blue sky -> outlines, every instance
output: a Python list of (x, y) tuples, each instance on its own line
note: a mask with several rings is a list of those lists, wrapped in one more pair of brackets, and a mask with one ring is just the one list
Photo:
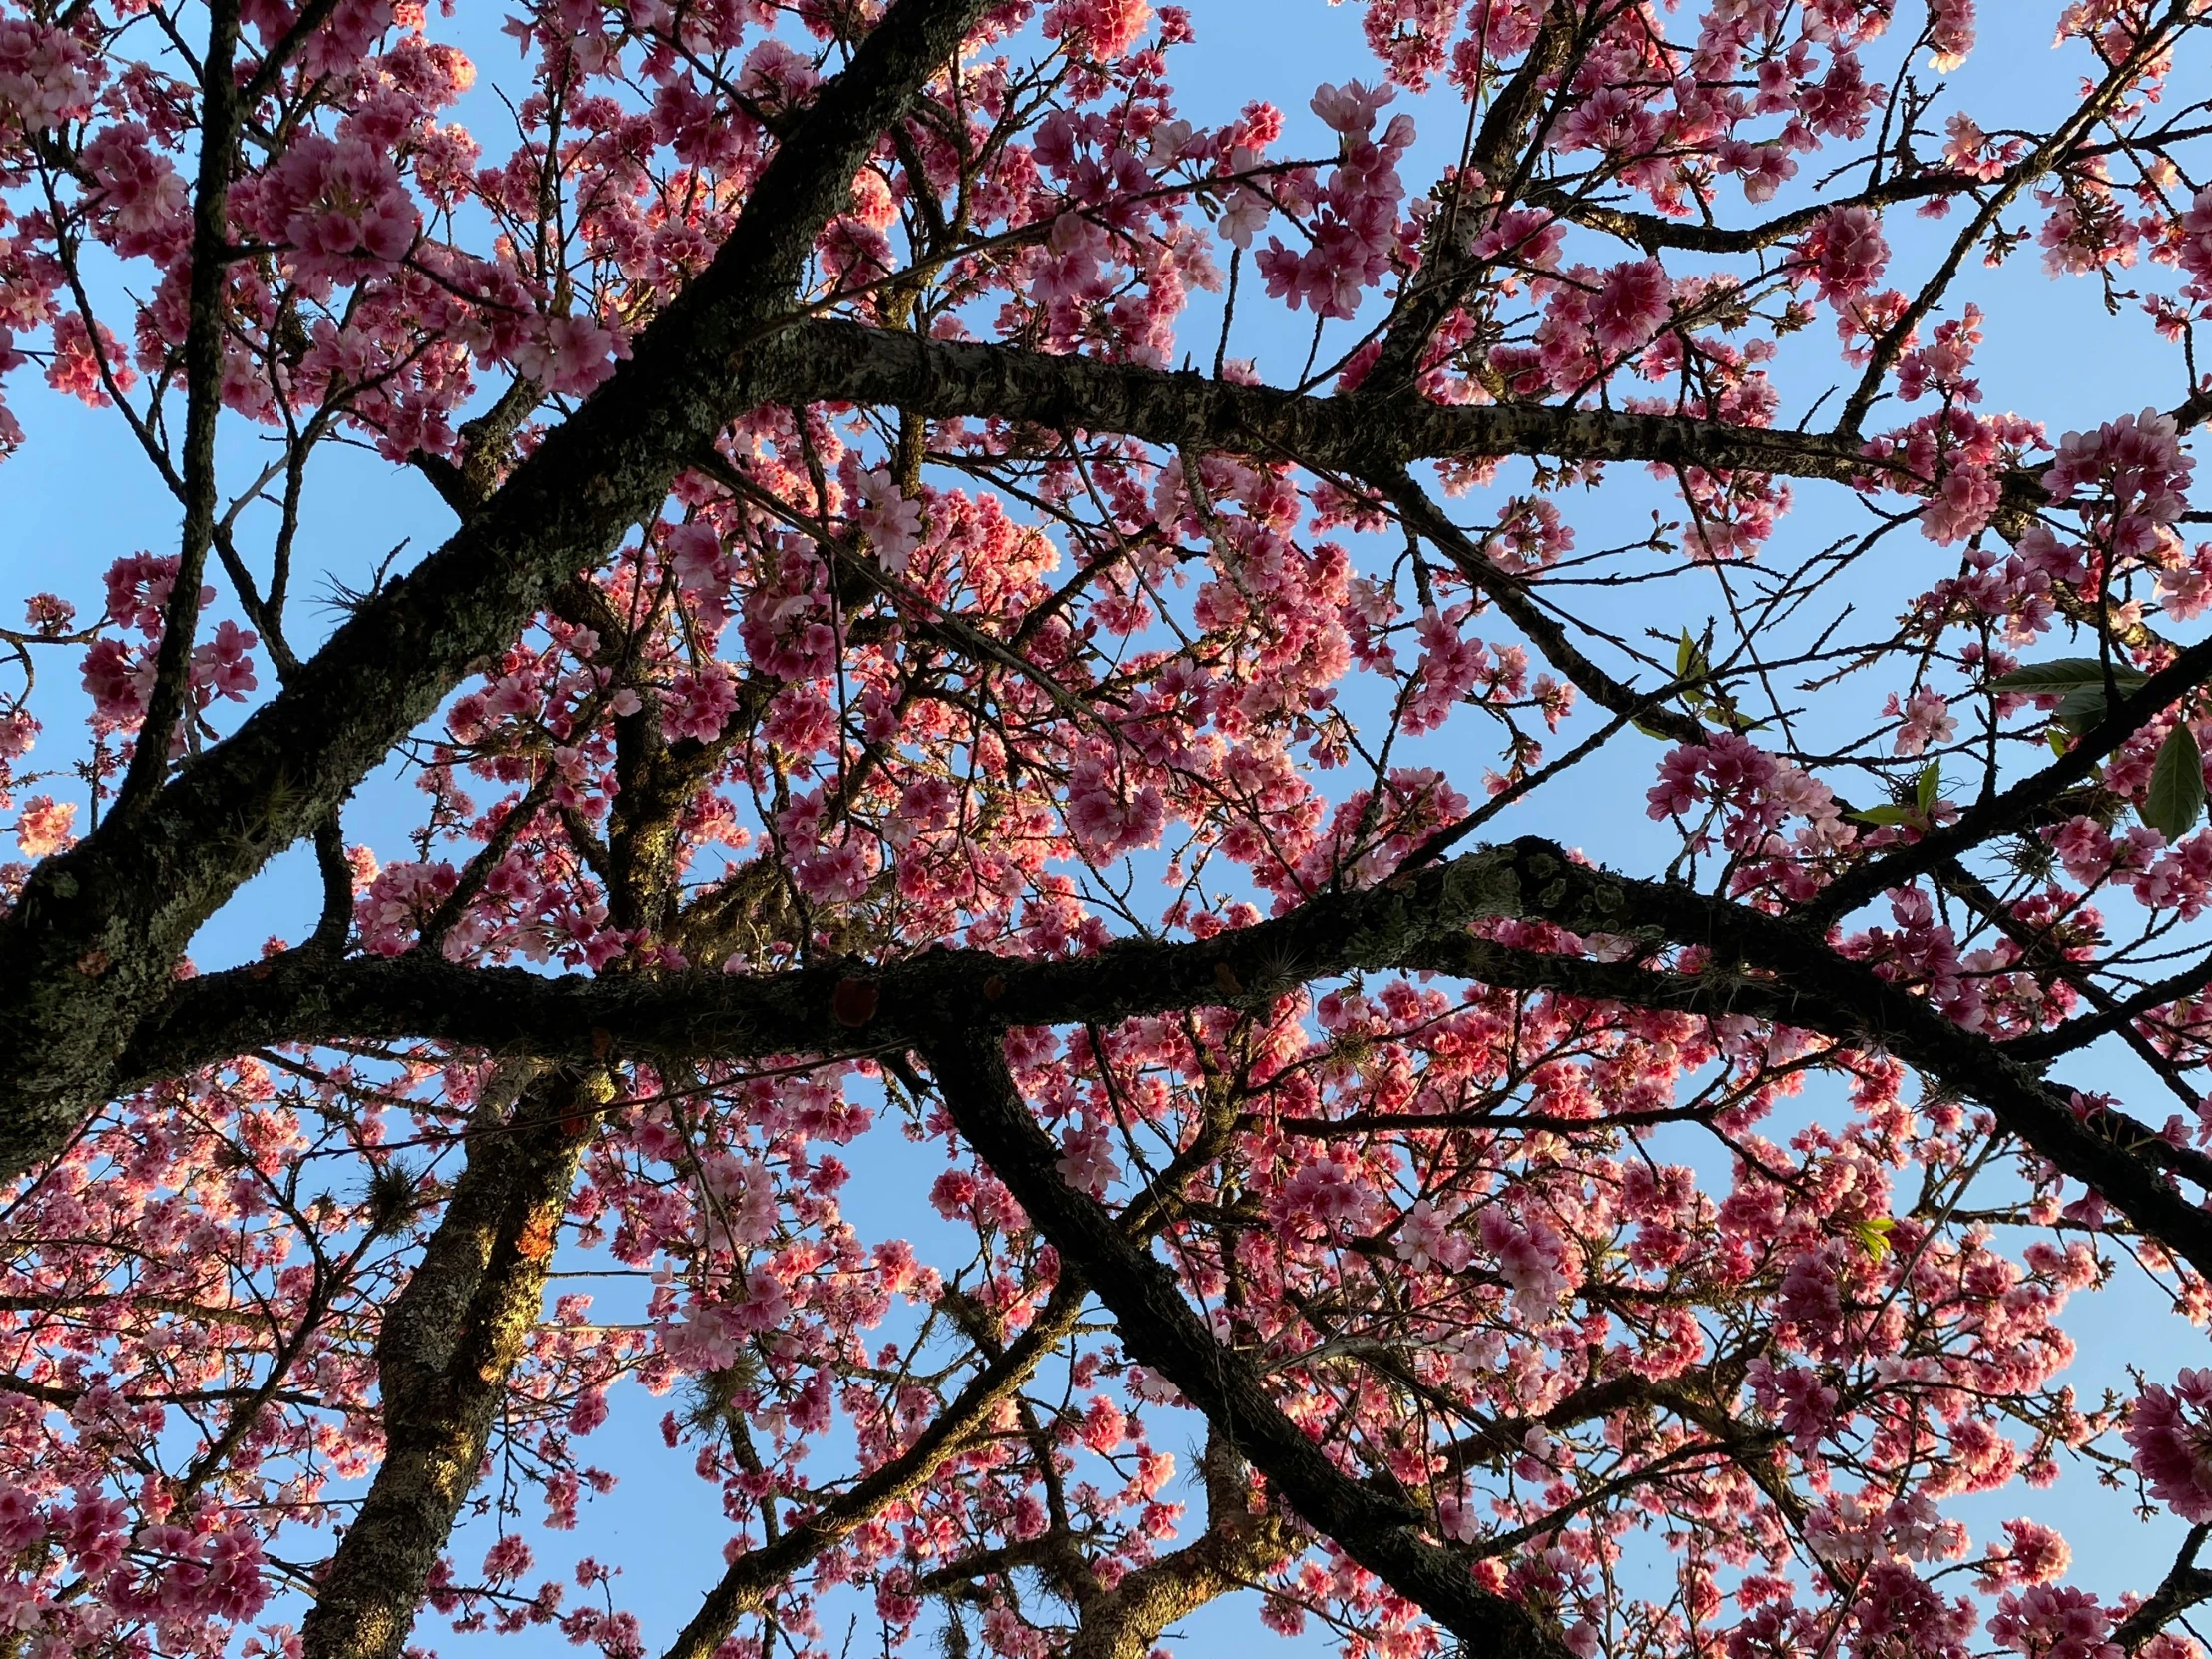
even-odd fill
[[(10, 534), (12, 589), (52, 588), (97, 613), (101, 571), (119, 553), (175, 545), (175, 508), (155, 487), (115, 417), (52, 395), (26, 370), (7, 386), (29, 441), (0, 474)], [(1999, 274), (1972, 273), (1964, 286), (1991, 316), (1980, 368), (1989, 409), (2013, 408), (2061, 430), (2180, 397), (2178, 371), (2137, 311), (2107, 316), (2094, 283), (2046, 279), (2028, 249)], [(623, 1602), (646, 1618), (649, 1648), (676, 1629), (716, 1571), (726, 1530), (712, 1489), (690, 1476), (688, 1455), (664, 1452), (654, 1425), (669, 1404), (627, 1390), (590, 1452), (627, 1481), (588, 1507), (576, 1547), (625, 1566)], [(1360, 32), (1362, 7), (1311, 0), (1195, 0), (1198, 39), (1174, 60), (1186, 118), (1222, 121), (1253, 96), (1269, 97), (1291, 114), (1291, 149), (1320, 132), (1305, 103), (1317, 83), (1375, 76)], [(335, 613), (306, 610), (333, 577), (354, 582), (402, 542), (401, 568), (444, 537), (452, 520), (427, 486), (365, 453), (326, 455), (308, 505), (294, 642), (306, 646)], [(1999, 1517), (2025, 1512), (2061, 1525), (2075, 1546), (2077, 1581), (2106, 1592), (2150, 1587), (2169, 1558), (2178, 1527), (2133, 1522), (2126, 1502), (2071, 1474), (2053, 1491), (2014, 1490), (1961, 1508), (1981, 1534)], [(1986, 128), (2048, 108), (2073, 88), (2082, 58), (2049, 51), (2049, 6), (1998, 0), (1986, 8), (1981, 49), (1952, 83)], [(2170, 1316), (2155, 1295), (2123, 1276), (2118, 1290), (2074, 1303), (2083, 1392), (2122, 1382), (2124, 1365), (2141, 1365), (2154, 1379), (2206, 1359), (2202, 1335)], [(1541, 793), (1498, 831), (1552, 833), (1622, 867), (1651, 869), (1671, 851), (1661, 829), (1618, 805), (1641, 801), (1622, 779), (1597, 802), (1574, 787)], [(942, 1153), (874, 1135), (845, 1152), (855, 1174), (845, 1204), (868, 1238), (944, 1236), (921, 1197)], [(278, 860), (209, 926), (193, 952), (204, 967), (243, 959), (273, 933), (303, 937), (318, 904), (310, 860), (298, 849)], [(1853, 598), (1878, 623), (1948, 565), (1951, 555), (1910, 536), (1897, 538)], [(1268, 379), (1292, 378), (1306, 354), (1308, 327), (1259, 299), (1250, 283), (1231, 354), (1259, 357)], [(1626, 471), (1568, 511), (1587, 548), (1639, 534), (1658, 495)], [(397, 856), (420, 797), (388, 776), (367, 785), (347, 818), (348, 837)], [(488, 75), (469, 117), (497, 130), (487, 83), (507, 79), (516, 59), (493, 6), (432, 27), (476, 52)], [(1417, 191), (1456, 148), (1461, 111), (1436, 98), (1410, 102), (1422, 139), (1402, 171)], [(1804, 413), (1835, 371), (1824, 320), (1784, 374), (1786, 421)], [(1856, 509), (1808, 494), (1776, 551), (1805, 550), (1856, 523)], [(1903, 214), (1892, 219), (1893, 280), (1908, 285), (1955, 221), (1929, 228)], [(1220, 1603), (1181, 1627), (1185, 1654), (1258, 1633), (1248, 1604)], [(2068, 1069), (2069, 1080), (2134, 1096), (2142, 1079), (2101, 1053)], [(1201, 361), (1210, 355), (1218, 311), (1200, 294), (1184, 337)], [(556, 1632), (538, 1632), (505, 1643), (516, 1654), (570, 1652)], [(55, 712), (71, 695), (42, 702), (52, 763), (71, 730)], [(1436, 748), (1464, 789), (1490, 758)], [(74, 655), (42, 664), (56, 690), (75, 685)], [(458, 1653), (489, 1646), (446, 1639), (428, 1619), (416, 1638)], [(243, 468), (257, 440), (234, 430), (228, 452)], [(1616, 602), (1616, 620), (1633, 628), (1646, 620), (1633, 600)], [(2135, 1109), (2157, 1122), (2167, 1106), (2145, 1094)], [(1659, 623), (1668, 632), (1703, 615), (1668, 611)], [(1874, 710), (1854, 708), (1835, 717), (1865, 727)], [(1320, 1651), (1313, 1637), (1272, 1651)]]

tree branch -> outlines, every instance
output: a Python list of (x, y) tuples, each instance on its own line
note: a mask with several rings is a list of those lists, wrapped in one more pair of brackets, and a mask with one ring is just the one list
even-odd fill
[(321, 1575), (299, 1633), (305, 1659), (392, 1659), (404, 1646), (429, 1577), (481, 1468), (510, 1373), (540, 1318), (543, 1291), (581, 1150), (613, 1090), (606, 1076), (514, 1067), (507, 1086), (520, 1088), (511, 1116), (486, 1123), (502, 1132), (468, 1136), (465, 1167), (417, 1268), (382, 1322), (375, 1351), (387, 1450), (359, 1510)]
[(209, 0), (209, 41), (201, 69), (201, 120), (184, 350), (187, 413), (181, 476), (184, 516), (179, 563), (165, 606), (154, 675), (140, 732), (109, 822), (124, 825), (153, 797), (168, 769), (171, 738), (190, 701), (190, 670), (199, 617), (202, 576), (217, 530), (216, 430), (221, 408), (229, 241), (228, 196), (241, 104), (233, 65), (239, 34), (238, 0)]
[(2171, 661), (2129, 695), (2112, 702), (2103, 718), (2052, 764), (1968, 809), (1952, 824), (1935, 830), (1901, 849), (1857, 866), (1830, 884), (1799, 912), (1809, 926), (1824, 927), (1887, 889), (1904, 885), (2013, 829), (2029, 823), (2035, 813), (2093, 774), (2101, 762), (2168, 706), (2212, 676), (2212, 637), (2180, 650)]
[(2133, 1654), (2189, 1608), (2212, 1598), (2212, 1572), (2196, 1565), (2196, 1557), (2212, 1528), (2201, 1524), (2190, 1529), (2174, 1563), (2157, 1590), (2112, 1631), (2112, 1640), (2128, 1654)]
[(530, 456), (443, 548), (365, 603), (279, 694), (132, 815), (113, 815), (74, 848), (39, 865), (0, 933), (0, 1178), (17, 1174), (59, 1147), (89, 1106), (141, 1013), (165, 991), (172, 967), (197, 927), (273, 854), (309, 832), (483, 655), (501, 647), (564, 580), (605, 556), (628, 526), (654, 510), (685, 460), (748, 404), (745, 354), (789, 301), (820, 227), (845, 202), (853, 175), (884, 128), (963, 40), (988, 0), (898, 0), (776, 151), (711, 266), (639, 337), (633, 358)]
[(1013, 346), (943, 341), (842, 320), (794, 321), (758, 347), (752, 385), (758, 400), (888, 405), (925, 417), (987, 417), (1054, 430), (1126, 435), (1165, 447), (1290, 459), (1325, 469), (1371, 475), (1423, 457), (1520, 455), (1759, 471), (1840, 482), (1897, 469), (1896, 463), (1864, 456), (1858, 439), (1671, 416), (1530, 404), (1445, 406), (1413, 395), (1326, 397)]
[(1040, 1233), (1089, 1280), (1098, 1298), (1114, 1313), (1126, 1353), (1161, 1372), (1307, 1521), (1456, 1635), (1469, 1659), (1564, 1655), (1558, 1633), (1526, 1607), (1476, 1587), (1465, 1561), (1423, 1537), (1424, 1517), (1339, 1470), (1327, 1453), (1284, 1415), (1247, 1362), (1219, 1344), (1189, 1306), (1168, 1270), (1130, 1240), (1101, 1204), (1068, 1186), (1056, 1172), (1058, 1149), (1034, 1121), (1015, 1088), (994, 1032), (954, 1037), (927, 1050), (948, 1110), (962, 1134), (1014, 1195)]

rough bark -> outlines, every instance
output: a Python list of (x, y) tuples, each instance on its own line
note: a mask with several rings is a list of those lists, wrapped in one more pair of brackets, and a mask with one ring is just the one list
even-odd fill
[(384, 1318), (375, 1349), (387, 1450), (359, 1510), (322, 1572), (300, 1632), (305, 1659), (391, 1659), (405, 1644), (428, 1579), (483, 1463), (508, 1378), (541, 1315), (542, 1295), (580, 1154), (612, 1089), (604, 1073), (544, 1069), (525, 1064), (507, 1068), (503, 1090), (520, 1090), (510, 1113), (481, 1113), (468, 1134), (465, 1166), (414, 1274)]
[(1248, 1587), (1291, 1557), (1298, 1545), (1298, 1532), (1272, 1506), (1255, 1513), (1248, 1504), (1243, 1464), (1219, 1430), (1211, 1428), (1199, 1464), (1207, 1495), (1207, 1527), (1195, 1540), (1126, 1575), (1082, 1609), (1076, 1630), (1066, 1649), (1067, 1659), (1145, 1659), (1172, 1624), (1220, 1597)]
[[(179, 986), (118, 1079), (161, 1075), (274, 1041), (420, 1035), (491, 1049), (581, 1057), (609, 1033), (640, 1053), (713, 1050), (736, 1058), (799, 1052), (849, 1054), (932, 1044), (948, 1029), (1111, 1021), (1175, 1008), (1257, 1004), (1311, 980), (1361, 970), (1431, 969), (1516, 988), (1546, 989), (1696, 1012), (1757, 1014), (1847, 1042), (1880, 1044), (1961, 1097), (1979, 1102), (2042, 1157), (2098, 1190), (2135, 1224), (2205, 1272), (2212, 1273), (2212, 1219), (2170, 1185), (2170, 1171), (2212, 1185), (2212, 1172), (2116, 1110), (2086, 1120), (2073, 1110), (2072, 1093), (1863, 965), (1838, 955), (1822, 931), (1668, 883), (1633, 880), (1577, 863), (1555, 844), (1531, 836), (1396, 877), (1370, 891), (1322, 894), (1284, 917), (1199, 942), (1125, 944), (1089, 957), (1025, 963), (974, 951), (935, 951), (883, 969), (849, 963), (773, 976), (684, 975), (648, 980), (546, 979), (517, 970), (465, 970), (426, 960), (264, 963)], [(1714, 962), (1695, 978), (1505, 948), (1467, 936), (1467, 924), (1489, 916), (1545, 920), (1573, 930), (1708, 947)]]
[(199, 618), (202, 575), (217, 529), (216, 437), (220, 413), (230, 230), (227, 207), (240, 105), (234, 61), (240, 22), (237, 0), (213, 0), (200, 76), (201, 134), (193, 210), (192, 261), (187, 300), (188, 324), (183, 356), (186, 408), (181, 485), (183, 518), (179, 565), (166, 606), (154, 677), (148, 693), (144, 730), (153, 737), (135, 752), (115, 805), (119, 818), (150, 797), (166, 767), (168, 740), (187, 708), (192, 652)]
[(1565, 6), (1550, 8), (1521, 64), (1496, 92), (1468, 151), (1465, 170), (1454, 183), (1425, 257), (1405, 286), (1367, 383), (1378, 392), (1393, 393), (1412, 384), (1431, 338), (1452, 312), (1488, 276), (1492, 264), (1475, 259), (1471, 250), (1497, 210), (1520, 193), (1529, 139), (1553, 102), (1547, 95), (1580, 48), (1590, 14)]
[(2171, 1569), (2155, 1591), (2112, 1630), (2112, 1642), (2132, 1655), (2194, 1607), (2212, 1598), (2212, 1572), (2196, 1564), (2197, 1556), (2212, 1528), (2201, 1524), (2190, 1529)]
[(786, 307), (820, 227), (844, 203), (852, 176), (885, 126), (956, 49), (988, 0), (899, 0), (780, 146), (712, 265), (639, 336), (632, 360), (543, 443), (441, 549), (371, 599), (230, 739), (190, 763), (136, 814), (112, 818), (73, 849), (41, 863), (0, 928), (0, 1179), (19, 1173), (56, 1149), (101, 1092), (103, 1079), (198, 926), (275, 853), (312, 831), (482, 655), (498, 650), (568, 577), (604, 558), (627, 527), (656, 508), (683, 462), (748, 405), (746, 349)]
[[(1450, 933), (1481, 917), (1523, 913), (1512, 845), (1469, 854), (1376, 889), (1319, 896), (1278, 921), (1189, 944), (1125, 944), (1087, 958), (1026, 962), (979, 951), (935, 950), (880, 969), (854, 960), (776, 975), (542, 976), (518, 969), (464, 968), (423, 955), (332, 963), (302, 952), (177, 984), (109, 1083), (119, 1089), (273, 1042), (411, 1035), (446, 1038), (496, 1052), (583, 1056), (618, 1031), (626, 1052), (750, 1056), (801, 1052), (849, 1053), (919, 1043), (978, 1016), (1002, 1024), (1047, 1024), (1268, 998), (1323, 974), (1391, 967), (1411, 942)], [(872, 995), (839, 994), (842, 986), (864, 986)]]
[(1422, 458), (1518, 455), (1742, 469), (1840, 481), (1881, 473), (1884, 463), (1863, 456), (1859, 440), (1841, 441), (1828, 434), (1753, 428), (1693, 418), (1531, 404), (1443, 405), (1404, 392), (1383, 396), (1326, 397), (1004, 345), (938, 341), (840, 320), (794, 321), (759, 348), (752, 386), (763, 402), (801, 400), (891, 406), (929, 418), (982, 417), (1064, 431), (1125, 435), (1164, 446), (1296, 460), (1314, 468), (1367, 474)]

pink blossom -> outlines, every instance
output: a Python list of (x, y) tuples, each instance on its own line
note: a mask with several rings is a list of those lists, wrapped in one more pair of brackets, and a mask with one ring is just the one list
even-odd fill
[(1118, 1172), (1109, 1128), (1103, 1124), (1084, 1129), (1068, 1128), (1061, 1133), (1061, 1153), (1055, 1164), (1059, 1174), (1071, 1186), (1095, 1198), (1104, 1196)]
[(263, 221), (291, 251), (292, 268), (299, 281), (312, 292), (326, 293), (333, 282), (357, 282), (394, 265), (410, 253), (420, 218), (404, 191), (394, 159), (360, 141), (333, 142), (310, 134), (299, 137), (272, 173), (261, 195), (248, 199)]
[(1118, 1449), (1126, 1437), (1127, 1419), (1120, 1407), (1111, 1399), (1103, 1395), (1094, 1395), (1083, 1413), (1082, 1439), (1092, 1450), (1102, 1455), (1111, 1453)]
[(1498, 1261), (1498, 1271), (1511, 1289), (1514, 1311), (1523, 1321), (1535, 1323), (1552, 1317), (1560, 1300), (1576, 1283), (1567, 1265), (1565, 1242), (1548, 1225), (1518, 1223), (1498, 1207), (1483, 1209), (1478, 1225), (1482, 1244)]
[(1937, 485), (1934, 497), (1921, 515), (1924, 532), (1938, 545), (1946, 545), (1975, 535), (1988, 524), (2001, 500), (2001, 482), (1986, 469), (1972, 466), (1956, 466), (1947, 471)]
[(94, 702), (96, 715), (114, 728), (133, 728), (143, 717), (153, 684), (155, 665), (151, 652), (135, 653), (112, 637), (93, 641), (82, 662), (82, 685)]
[(44, 637), (55, 637), (69, 632), (74, 623), (76, 613), (75, 606), (53, 594), (42, 593), (31, 596), (25, 603), (26, 622)]
[(1347, 137), (1363, 137), (1370, 132), (1381, 109), (1395, 99), (1395, 89), (1387, 86), (1371, 88), (1357, 81), (1350, 81), (1339, 87), (1325, 84), (1318, 88), (1310, 102), (1310, 107), (1326, 126)]
[(219, 622), (211, 641), (195, 647), (191, 667), (191, 682), (204, 698), (217, 695), (234, 701), (244, 701), (247, 694), (259, 687), (252, 658), (246, 654), (259, 643), (258, 636), (226, 619)]
[(1406, 1213), (1400, 1225), (1394, 1247), (1397, 1257), (1422, 1272), (1439, 1266), (1451, 1271), (1463, 1268), (1471, 1253), (1471, 1248), (1465, 1239), (1451, 1228), (1452, 1217), (1425, 1198), (1416, 1202)]
[(110, 402), (110, 385), (118, 392), (130, 392), (139, 378), (122, 346), (103, 323), (88, 327), (80, 313), (64, 312), (53, 324), (52, 352), (45, 375), (46, 383), (57, 391), (72, 395), (91, 408), (106, 408)]
[(1645, 260), (1616, 266), (1607, 273), (1589, 306), (1589, 316), (1597, 341), (1606, 352), (1618, 355), (1633, 352), (1645, 345), (1668, 319), (1672, 284), (1657, 260)]
[(2190, 1523), (2212, 1522), (2212, 1370), (2182, 1369), (2171, 1390), (2157, 1383), (2147, 1383), (2129, 1410), (2123, 1436), (2133, 1450), (2133, 1465), (2154, 1496)]
[(47, 1533), (47, 1521), (32, 1493), (19, 1486), (0, 1487), (0, 1549), (15, 1555), (39, 1543)]
[(1070, 776), (1066, 809), (1068, 828), (1087, 857), (1099, 862), (1109, 861), (1132, 849), (1156, 844), (1166, 826), (1165, 801), (1157, 787), (1149, 783), (1131, 789), (1125, 781), (1116, 779), (1102, 762), (1080, 762)]
[(2088, 1592), (2068, 1587), (2040, 1585), (2002, 1596), (1990, 1624), (1990, 1635), (2001, 1647), (2037, 1659), (2120, 1659), (2122, 1649), (2108, 1638), (2114, 1619)]
[(75, 841), (70, 831), (76, 809), (74, 804), (56, 802), (50, 797), (41, 795), (29, 798), (20, 806), (16, 833), (17, 842), (24, 855), (36, 860), (64, 850)]
[(700, 1237), (703, 1248), (732, 1250), (741, 1254), (770, 1240), (777, 1226), (777, 1203), (773, 1179), (767, 1167), (729, 1152), (717, 1152), (700, 1159)]
[(1372, 1199), (1372, 1191), (1356, 1169), (1330, 1158), (1304, 1165), (1284, 1187), (1279, 1206), (1284, 1220), (1290, 1225), (1326, 1235), (1334, 1233), (1365, 1212)]
[(578, 396), (587, 395), (614, 373), (616, 362), (629, 356), (626, 334), (594, 317), (573, 315), (545, 318), (542, 335), (533, 334), (513, 350), (512, 360), (516, 370), (556, 394)]
[(736, 707), (737, 693), (733, 675), (717, 663), (704, 668), (680, 670), (672, 679), (661, 699), (661, 719), (664, 732), (671, 738), (689, 738), (702, 744), (716, 741)]
[(2115, 557), (2131, 560), (2162, 552), (2171, 527), (2185, 510), (2194, 461), (2181, 446), (2174, 419), (2154, 409), (2106, 423), (2093, 432), (2064, 433), (2044, 483), (2054, 503), (2069, 503), (2084, 487), (2094, 487), (2102, 497), (2094, 512)]
[(858, 841), (848, 840), (835, 846), (801, 856), (794, 864), (794, 875), (802, 890), (819, 902), (847, 903), (856, 901), (865, 895), (872, 872), (872, 866), (865, 847)]
[(2071, 1562), (2071, 1550), (2065, 1539), (2052, 1528), (2030, 1520), (2015, 1519), (2004, 1522), (2005, 1542), (2000, 1546), (1993, 1543), (1989, 1546), (1992, 1559), (2001, 1561), (2006, 1583), (2051, 1584), (2063, 1576)]
[(1047, 39), (1067, 39), (1097, 58), (1110, 59), (1125, 53), (1152, 19), (1151, 7), (1143, 0), (1057, 0), (1046, 10), (1042, 31)]
[(1939, 72), (1947, 74), (1959, 67), (1972, 50), (1975, 40), (1975, 0), (1935, 0), (1930, 9), (1928, 35), (1934, 67)]
[(497, 1540), (486, 1553), (483, 1564), (483, 1571), (486, 1577), (496, 1580), (515, 1578), (528, 1571), (533, 1561), (533, 1555), (526, 1541), (518, 1536), (510, 1535)]
[(1890, 249), (1882, 233), (1880, 216), (1873, 210), (1859, 205), (1830, 210), (1818, 222), (1799, 250), (1806, 267), (1816, 278), (1820, 298), (1840, 308), (1871, 289), (1888, 264)]
[(874, 468), (860, 475), (858, 485), (860, 505), (854, 519), (858, 528), (866, 534), (880, 564), (892, 574), (904, 574), (914, 550), (921, 544), (923, 504), (905, 497), (884, 468)]
[(1387, 88), (1377, 93), (1354, 81), (1341, 88), (1324, 85), (1315, 95), (1313, 108), (1342, 138), (1342, 158), (1319, 193), (1319, 210), (1310, 229), (1310, 246), (1300, 254), (1273, 237), (1255, 260), (1271, 297), (1285, 298), (1294, 310), (1304, 304), (1323, 317), (1352, 317), (1365, 290), (1382, 279), (1398, 245), (1400, 232), (1397, 210), (1405, 192), (1394, 166), (1415, 137), (1410, 120), (1395, 117), (1379, 140), (1370, 136), (1377, 112), (1394, 94)]
[(735, 1319), (724, 1308), (696, 1303), (684, 1319), (664, 1326), (660, 1334), (661, 1347), (679, 1369), (695, 1373), (711, 1373), (726, 1370), (737, 1358), (742, 1333)]
[(22, 16), (0, 20), (0, 106), (30, 131), (42, 131), (64, 120), (88, 116), (94, 80), (81, 43), (73, 33)]
[(2200, 543), (2186, 563), (2159, 571), (2157, 582), (2160, 605), (2164, 612), (2177, 620), (2190, 621), (2201, 615), (2212, 603), (2212, 543)]
[(1925, 688), (1913, 693), (1901, 704), (1893, 693), (1884, 711), (1889, 717), (1901, 718), (1902, 724), (1893, 743), (1897, 754), (1917, 757), (1931, 748), (1947, 744), (1955, 734), (1957, 722), (1949, 713), (1947, 701), (1937, 693)]
[(190, 237), (189, 198), (183, 178), (169, 159), (153, 152), (149, 131), (140, 123), (123, 123), (102, 130), (85, 149), (83, 160), (102, 190), (100, 199), (118, 254), (127, 259), (150, 256), (165, 261), (183, 249)]

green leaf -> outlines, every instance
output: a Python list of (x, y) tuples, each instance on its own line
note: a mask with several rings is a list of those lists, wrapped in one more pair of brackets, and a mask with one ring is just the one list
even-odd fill
[(2054, 756), (2062, 757), (2069, 752), (2071, 746), (2066, 734), (2054, 728), (2046, 733), (2046, 739)]
[(2187, 722), (2176, 722), (2157, 755), (2141, 817), (2144, 823), (2173, 842), (2189, 831), (2201, 817), (2206, 801), (2201, 751)]
[(1896, 1224), (1894, 1218), (1880, 1217), (1849, 1223), (1851, 1231), (1856, 1236), (1869, 1257), (1878, 1262), (1884, 1259), (1891, 1250), (1890, 1235)]
[[(1710, 673), (1710, 665), (1700, 644), (1685, 627), (1678, 643), (1676, 677), (1677, 681), (1701, 681)], [(1701, 709), (1708, 700), (1708, 691), (1701, 683), (1684, 686), (1681, 694), (1684, 705), (1692, 710)]]
[(2067, 731), (2078, 734), (2099, 725), (2107, 713), (2108, 685), (2124, 696), (2138, 690), (2149, 678), (2142, 671), (2122, 664), (2112, 664), (2108, 683), (2105, 665), (2097, 658), (2071, 657), (2022, 667), (1990, 682), (1991, 689), (2037, 695), (2057, 696), (2060, 700), (2052, 718)]
[(1684, 680), (1703, 675), (1707, 669), (1701, 648), (1685, 626), (1677, 650), (1677, 680)]
[[(1989, 682), (1991, 689), (2037, 695), (2063, 694), (2080, 687), (2093, 686), (2101, 690), (2106, 682), (2105, 666), (2099, 659), (2091, 657), (2069, 657), (2038, 664), (2024, 665)], [(2112, 682), (2124, 692), (2140, 687), (2148, 677), (2140, 671), (2122, 664), (2113, 664), (2111, 672)]]
[(1913, 810), (1901, 805), (1885, 805), (1854, 813), (1850, 816), (1859, 822), (1880, 826), (1901, 826), (1914, 816)]
[(2053, 717), (2058, 724), (2077, 735), (2094, 727), (2103, 719), (2108, 704), (2102, 683), (2077, 686), (2063, 695)]
[(1934, 805), (1939, 795), (1940, 787), (1939, 763), (1931, 762), (1918, 777), (1915, 788), (1915, 802), (1922, 814), (1926, 814)]

